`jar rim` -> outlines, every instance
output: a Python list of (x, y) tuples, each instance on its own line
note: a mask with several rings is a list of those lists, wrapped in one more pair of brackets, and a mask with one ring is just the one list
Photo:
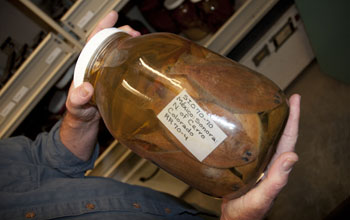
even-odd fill
[(184, 1), (185, 0), (165, 0), (164, 3), (163, 2), (165, 8), (169, 10), (172, 10), (176, 8), (181, 5)]
[(101, 45), (111, 36), (116, 33), (121, 32), (126, 32), (122, 30), (117, 28), (107, 28), (100, 31), (93, 36), (87, 43), (82, 50), (79, 56), (74, 70), (74, 74), (73, 83), (75, 88), (81, 85), (84, 81), (84, 77), (89, 66), (91, 60), (94, 56), (97, 50), (99, 50)]

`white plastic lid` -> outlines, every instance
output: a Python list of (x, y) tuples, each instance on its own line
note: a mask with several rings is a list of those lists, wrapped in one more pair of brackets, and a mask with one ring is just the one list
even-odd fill
[(176, 8), (182, 4), (185, 0), (165, 0), (164, 3), (164, 7), (169, 10), (172, 10)]
[(100, 31), (93, 36), (84, 47), (81, 52), (79, 56), (75, 67), (74, 74), (73, 82), (75, 88), (79, 86), (83, 83), (85, 74), (91, 59), (99, 48), (105, 41), (109, 37), (114, 34), (120, 32), (126, 32), (122, 30), (115, 28), (107, 28)]

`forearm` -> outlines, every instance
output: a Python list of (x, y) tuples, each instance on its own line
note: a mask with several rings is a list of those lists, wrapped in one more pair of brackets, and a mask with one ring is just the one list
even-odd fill
[(61, 125), (60, 132), (60, 138), (62, 142), (66, 147), (68, 149), (77, 157), (82, 160), (85, 161), (89, 160), (96, 145), (97, 141), (97, 137), (99, 125), (99, 120), (100, 119), (96, 118), (90, 121), (83, 121), (76, 118), (71, 114), (67, 113), (64, 118)]

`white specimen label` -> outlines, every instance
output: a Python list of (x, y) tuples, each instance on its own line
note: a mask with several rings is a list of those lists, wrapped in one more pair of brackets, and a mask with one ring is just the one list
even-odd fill
[(20, 90), (17, 92), (13, 98), (13, 101), (18, 102), (16, 103), (20, 102), (20, 101), (24, 96), (25, 95), (26, 95), (29, 89), (27, 87), (23, 86), (22, 86)]
[(91, 12), (93, 11), (89, 11), (78, 21), (77, 26), (81, 29), (88, 23), (95, 14), (96, 13)]
[(58, 47), (56, 47), (50, 54), (46, 59), (45, 62), (50, 65), (58, 56), (62, 51), (62, 49)]
[(0, 113), (0, 116), (5, 117), (9, 114), (16, 105), (16, 103), (15, 103), (11, 101), (10, 101)]
[(184, 89), (183, 91), (174, 98), (157, 116), (158, 118), (179, 141), (200, 161), (203, 161), (227, 136), (214, 122), (210, 117), (195, 101)]

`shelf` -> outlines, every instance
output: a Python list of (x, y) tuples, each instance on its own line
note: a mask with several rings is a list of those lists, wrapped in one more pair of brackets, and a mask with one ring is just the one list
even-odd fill
[(133, 185), (137, 185), (145, 187), (151, 188), (157, 191), (168, 193), (176, 197), (180, 197), (190, 186), (163, 170), (159, 168), (151, 162), (145, 162), (137, 171), (133, 173), (133, 174), (126, 182)]
[(93, 170), (89, 170), (85, 175), (90, 176), (94, 176), (111, 177), (112, 173), (132, 154), (132, 151), (120, 144), (115, 140), (99, 157), (96, 161)]
[[(279, 0), (236, 0), (235, 3), (236, 10), (232, 16), (223, 24), (221, 28), (214, 33), (207, 36), (203, 39), (195, 42), (207, 48), (223, 55), (227, 55), (249, 32), (258, 22)], [(139, 20), (145, 24), (148, 28), (150, 25), (145, 19), (142, 14), (137, 7), (134, 7), (126, 13), (130, 18), (134, 19)]]
[(77, 55), (73, 49), (54, 34), (50, 32), (20, 67), (0, 91), (0, 138), (8, 137), (34, 107), (54, 83), (64, 72), (75, 59)]
[(134, 153), (133, 153), (117, 168), (119, 169), (115, 169), (111, 176), (113, 178), (119, 181), (123, 182), (127, 182), (134, 176), (136, 172), (140, 169), (148, 162), (146, 159), (142, 158), (136, 154)]
[(81, 0), (77, 0), (74, 4), (66, 13), (61, 19), (63, 26), (76, 35), (80, 38), (81, 42), (85, 42), (87, 38), (99, 20), (112, 10), (119, 11), (129, 0), (118, 0), (114, 1), (104, 0), (91, 0), (87, 1)]
[(180, 197), (190, 186), (173, 176), (169, 174), (165, 171), (159, 168), (151, 162), (145, 162), (140, 167), (126, 182), (133, 185), (137, 185), (146, 187), (151, 188), (157, 191), (168, 193), (176, 197)]
[[(88, 176), (94, 176), (109, 177), (122, 182), (151, 188), (158, 191), (166, 192), (179, 197), (189, 188), (189, 186), (161, 169), (157, 171), (157, 166), (133, 153), (133, 152), (116, 141), (114, 141), (102, 154), (96, 161), (93, 170), (89, 170), (86, 174)], [(142, 177), (147, 180), (142, 181)]]
[(83, 44), (77, 40), (74, 36), (69, 33), (61, 26), (48, 15), (43, 11), (36, 5), (32, 2), (29, 0), (19, 0), (21, 3), (35, 14), (43, 21), (48, 25), (54, 30), (61, 35), (70, 42), (76, 47), (77, 47), (79, 51), (83, 48)]
[(258, 22), (279, 0), (246, 0), (221, 28), (214, 34), (209, 36), (202, 40), (198, 42), (209, 49), (223, 55), (227, 55), (247, 34)]

